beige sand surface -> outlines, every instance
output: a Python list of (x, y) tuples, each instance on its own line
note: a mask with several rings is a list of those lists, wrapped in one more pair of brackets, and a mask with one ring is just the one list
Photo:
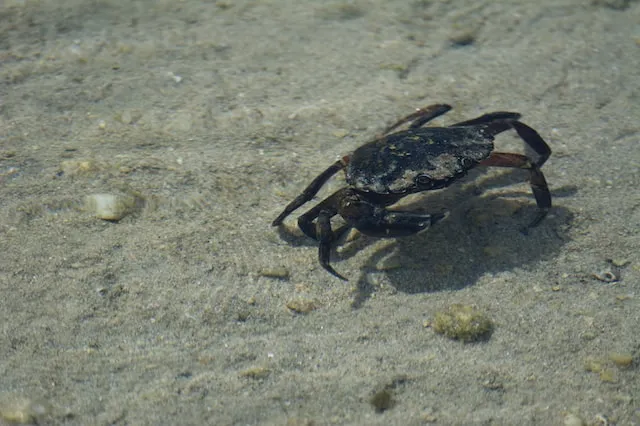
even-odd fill
[[(0, 1), (0, 425), (15, 421), (43, 425), (229, 425), (234, 424), (349, 425), (559, 425), (563, 424), (640, 425), (640, 2), (631, 0), (328, 1), (272, 0), (210, 1), (8, 0)], [(525, 173), (495, 169), (476, 174), (449, 189), (406, 199), (404, 205), (422, 211), (450, 211), (449, 216), (428, 232), (399, 240), (353, 239), (336, 251), (333, 265), (351, 280), (345, 284), (319, 267), (314, 241), (271, 228), (270, 222), (320, 171), (414, 108), (437, 102), (451, 103), (456, 109), (434, 123), (444, 125), (496, 110), (517, 111), (547, 139), (554, 152), (544, 168), (555, 202), (548, 219), (526, 237), (517, 231), (536, 211)], [(488, 340), (466, 344), (438, 335), (429, 325), (436, 313), (453, 304), (474, 305), (492, 318), (496, 328)], [(123, 195), (126, 216), (116, 223), (94, 218), (84, 201), (91, 194)], [(522, 143), (510, 133), (497, 139), (500, 150), (520, 152)], [(384, 389), (391, 398), (387, 409), (377, 413), (371, 398)], [(339, 176), (319, 196), (345, 185)]]

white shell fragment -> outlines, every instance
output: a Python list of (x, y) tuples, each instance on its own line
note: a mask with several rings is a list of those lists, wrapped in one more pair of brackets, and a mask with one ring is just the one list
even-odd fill
[(118, 221), (133, 211), (136, 205), (136, 201), (134, 197), (128, 196), (109, 194), (93, 194), (86, 197), (85, 205), (86, 210), (95, 214), (98, 218), (109, 221)]

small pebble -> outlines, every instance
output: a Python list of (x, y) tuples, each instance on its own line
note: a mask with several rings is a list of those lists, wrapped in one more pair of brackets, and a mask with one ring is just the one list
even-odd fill
[(633, 358), (631, 354), (617, 353), (611, 353), (610, 355), (609, 353), (609, 358), (616, 366), (621, 367), (626, 367), (624, 368), (631, 366), (633, 362)]
[(566, 426), (582, 426), (585, 424), (583, 420), (578, 416), (572, 413), (567, 413), (564, 415), (563, 424)]
[(599, 373), (603, 370), (604, 366), (604, 362), (602, 360), (593, 358), (587, 358), (584, 362), (584, 369), (589, 372)]
[(611, 283), (616, 282), (620, 279), (619, 278), (613, 271), (609, 270), (606, 270), (601, 272), (593, 274), (593, 277), (598, 280), (607, 283)]
[(316, 302), (311, 299), (304, 298), (300, 297), (300, 298), (292, 299), (286, 303), (287, 308), (296, 313), (301, 314), (306, 314), (318, 308)]
[(630, 261), (626, 259), (617, 258), (615, 259), (611, 259), (610, 262), (613, 266), (621, 268), (625, 267), (631, 263)]
[(167, 74), (168, 77), (172, 78), (175, 83), (180, 83), (183, 79), (181, 76), (177, 75), (170, 71)]
[(136, 204), (136, 201), (134, 197), (109, 194), (93, 194), (86, 197), (85, 204), (86, 210), (92, 212), (97, 217), (103, 220), (110, 221), (119, 221), (128, 214), (132, 212)]
[(6, 421), (9, 424), (39, 424), (42, 419), (51, 413), (51, 407), (45, 402), (39, 401), (17, 396), (3, 396), (0, 402), (0, 425), (4, 425)]
[(469, 305), (453, 304), (446, 309), (435, 314), (432, 327), (434, 331), (447, 337), (465, 342), (471, 342), (481, 340), (489, 337), (494, 329), (493, 321), (483, 312), (477, 308)]
[(459, 30), (450, 35), (449, 40), (453, 45), (458, 46), (465, 46), (473, 44), (476, 38), (476, 32), (472, 30)]
[(387, 389), (383, 389), (373, 394), (370, 400), (371, 405), (372, 405), (377, 413), (381, 413), (393, 407), (395, 404), (391, 391)]
[(600, 379), (602, 382), (611, 383), (616, 383), (617, 381), (616, 373), (611, 369), (604, 369), (599, 373)]
[(345, 137), (349, 134), (348, 130), (342, 129), (340, 129), (333, 132), (333, 136), (338, 139), (341, 139)]
[(289, 270), (283, 266), (272, 266), (270, 267), (266, 267), (259, 270), (258, 274), (265, 277), (274, 278), (285, 279), (289, 278), (290, 274)]
[(267, 378), (270, 374), (271, 370), (265, 367), (253, 367), (242, 371), (240, 374), (241, 377), (246, 377), (254, 379), (263, 379)]
[(63, 174), (68, 176), (85, 175), (95, 173), (99, 170), (99, 166), (95, 161), (91, 160), (64, 160), (60, 165), (60, 170)]

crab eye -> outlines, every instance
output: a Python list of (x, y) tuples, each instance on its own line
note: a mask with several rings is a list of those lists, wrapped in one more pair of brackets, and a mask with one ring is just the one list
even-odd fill
[(431, 177), (429, 175), (425, 174), (421, 174), (417, 176), (416, 175), (415, 181), (417, 185), (421, 188), (429, 189), (432, 185), (433, 187), (433, 181)]

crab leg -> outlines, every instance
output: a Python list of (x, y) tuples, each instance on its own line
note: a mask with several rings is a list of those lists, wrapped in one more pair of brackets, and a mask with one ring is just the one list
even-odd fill
[(317, 228), (313, 221), (321, 216), (328, 216), (330, 218), (338, 214), (337, 205), (345, 189), (341, 189), (336, 192), (318, 204), (298, 218), (298, 225), (305, 235), (313, 239), (317, 240), (321, 239), (318, 235)]
[(423, 108), (417, 109), (414, 113), (402, 118), (395, 123), (383, 130), (382, 136), (386, 135), (398, 127), (408, 122), (411, 122), (409, 128), (416, 128), (421, 126), (452, 109), (451, 105), (443, 104), (435, 104)]
[(321, 266), (331, 274), (341, 279), (346, 281), (346, 278), (336, 272), (330, 264), (330, 255), (332, 246), (345, 232), (351, 228), (351, 224), (344, 224), (334, 231), (331, 229), (331, 218), (339, 213), (337, 206), (344, 195), (344, 192), (348, 189), (341, 189), (336, 192), (298, 218), (298, 226), (307, 236), (314, 239), (319, 242), (319, 248), (318, 255)]
[[(502, 122), (507, 121), (513, 121), (517, 120), (521, 117), (521, 113), (501, 111), (494, 112), (488, 113), (478, 117), (451, 125), (450, 127), (475, 126), (480, 125), (478, 124), (493, 123), (498, 121)], [(508, 125), (502, 130), (493, 132), (491, 133), (496, 134), (512, 127)]]
[(544, 164), (551, 154), (551, 149), (538, 133), (532, 128), (517, 120), (521, 115), (517, 113), (500, 111), (486, 114), (476, 118), (455, 124), (454, 127), (485, 125), (485, 131), (494, 136), (511, 128), (515, 129), (519, 136), (536, 155), (537, 159), (533, 160), (527, 156), (520, 154), (495, 152), (480, 163), (486, 166), (505, 167), (526, 169), (530, 171), (530, 183), (539, 211), (530, 224), (522, 230), (525, 234), (529, 228), (537, 226), (546, 216), (552, 205), (551, 196), (546, 180), (540, 168)]
[(348, 281), (345, 277), (338, 273), (330, 264), (330, 253), (333, 244), (337, 238), (336, 234), (331, 228), (331, 224), (330, 219), (334, 214), (326, 210), (321, 210), (318, 216), (316, 224), (316, 233), (319, 243), (319, 262), (324, 269), (336, 277), (344, 281)]
[(515, 129), (518, 134), (530, 149), (534, 151), (538, 158), (535, 162), (538, 167), (542, 167), (551, 154), (551, 150), (548, 145), (536, 131), (524, 123), (517, 121), (521, 117), (520, 113), (499, 111), (486, 114), (476, 118), (454, 124), (449, 127), (478, 126), (476, 125), (487, 124), (486, 128), (489, 133), (494, 136), (511, 128)]
[(518, 121), (511, 122), (511, 124), (518, 134), (526, 143), (539, 157), (535, 162), (538, 167), (542, 167), (551, 154), (551, 149), (538, 133), (535, 130), (523, 123)]
[(283, 212), (272, 222), (272, 226), (279, 226), (288, 215), (313, 198), (324, 184), (334, 175), (345, 167), (348, 162), (348, 157), (344, 157), (343, 159), (337, 161), (328, 168), (313, 180), (305, 190), (286, 206)]
[(353, 226), (365, 235), (382, 238), (392, 238), (408, 236), (415, 234), (427, 229), (445, 216), (444, 214), (425, 214), (406, 211), (395, 211), (378, 208), (371, 216), (363, 216), (352, 222)]
[(546, 216), (552, 205), (551, 196), (545, 177), (537, 164), (532, 162), (527, 156), (521, 154), (494, 152), (487, 158), (480, 163), (485, 166), (527, 169), (530, 173), (530, 183), (539, 211), (530, 224), (523, 231), (526, 233), (527, 228), (532, 228), (538, 225)]

